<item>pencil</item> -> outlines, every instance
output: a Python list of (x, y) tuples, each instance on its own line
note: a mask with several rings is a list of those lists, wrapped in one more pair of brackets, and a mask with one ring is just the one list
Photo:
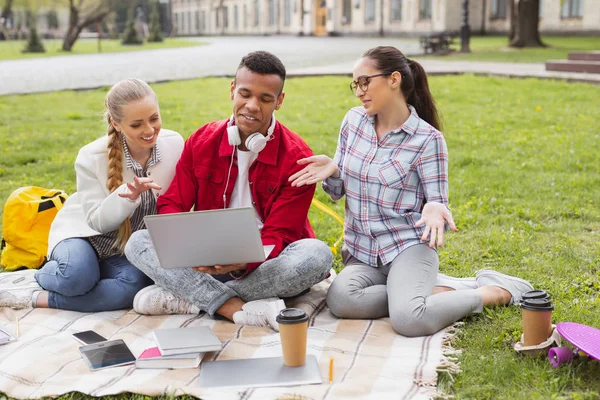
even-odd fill
[(329, 371), (329, 383), (331, 384), (333, 381), (333, 358), (330, 358)]
[(16, 336), (19, 337), (20, 335), (20, 329), (19, 320), (19, 316), (17, 316), (16, 319)]

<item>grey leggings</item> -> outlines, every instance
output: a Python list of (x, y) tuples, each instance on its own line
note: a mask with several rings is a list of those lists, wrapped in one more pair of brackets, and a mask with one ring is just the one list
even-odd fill
[(125, 253), (130, 262), (142, 271), (156, 283), (181, 298), (187, 300), (212, 316), (229, 298), (240, 297), (244, 302), (272, 297), (294, 297), (327, 277), (332, 263), (332, 253), (326, 244), (316, 239), (303, 239), (290, 244), (275, 258), (267, 260), (251, 273), (242, 279), (222, 282), (211, 275), (187, 268), (165, 269), (161, 267), (147, 230), (139, 230), (132, 234), (125, 248)]
[(432, 295), (436, 281), (439, 263), (437, 250), (429, 248), (427, 244), (419, 244), (408, 248), (396, 257), (391, 263), (376, 267), (365, 264), (344, 251), (342, 255), (345, 267), (334, 280), (328, 292), (327, 303), (332, 313), (340, 318), (371, 319), (389, 316), (393, 327), (399, 334), (410, 337), (430, 335), (448, 326), (469, 314), (483, 311), (482, 299), (475, 289), (444, 292)]

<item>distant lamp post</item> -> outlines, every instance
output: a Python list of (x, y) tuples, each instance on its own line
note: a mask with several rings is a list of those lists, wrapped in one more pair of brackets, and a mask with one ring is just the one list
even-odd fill
[(471, 53), (469, 45), (470, 39), (470, 28), (468, 20), (469, 14), (469, 0), (462, 0), (461, 24), (460, 31), (461, 42), (461, 46), (460, 53)]

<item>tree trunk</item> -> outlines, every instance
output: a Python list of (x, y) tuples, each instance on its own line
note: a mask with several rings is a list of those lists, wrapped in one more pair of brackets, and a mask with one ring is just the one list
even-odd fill
[(80, 14), (81, 10), (80, 8), (84, 0), (79, 0), (77, 7), (74, 3), (74, 0), (69, 0), (70, 11), (69, 20), (69, 27), (63, 41), (62, 51), (71, 51), (74, 44), (77, 40), (82, 30), (88, 26), (98, 23), (111, 12), (115, 5), (114, 2), (104, 0), (92, 11), (82, 17)]
[(0, 17), (6, 19), (10, 14), (12, 10), (12, 8), (13, 0), (5, 0), (5, 5), (4, 5), (0, 14)]
[(539, 32), (539, 4), (540, 0), (519, 0), (516, 19), (516, 30), (515, 35), (510, 44), (511, 47), (516, 47), (520, 48), (525, 47), (545, 47), (541, 40)]
[(516, 9), (515, 0), (508, 0), (508, 4), (509, 10), (508, 8), (509, 26), (508, 41), (509, 45), (514, 39), (516, 34), (516, 27), (517, 23), (516, 16), (517, 16)]

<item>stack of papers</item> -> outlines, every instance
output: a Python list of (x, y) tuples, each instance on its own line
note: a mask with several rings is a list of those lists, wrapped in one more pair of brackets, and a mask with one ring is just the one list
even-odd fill
[(167, 369), (192, 368), (197, 368), (201, 362), (202, 358), (205, 353), (195, 353), (183, 354), (168, 356), (162, 356), (157, 346), (147, 349), (138, 357), (136, 363), (136, 368), (145, 369), (158, 369), (162, 368)]
[(137, 368), (197, 368), (206, 352), (221, 350), (222, 344), (210, 327), (206, 326), (165, 329), (158, 329), (153, 332), (154, 337), (157, 347), (153, 347), (145, 350), (138, 358), (136, 365)]

